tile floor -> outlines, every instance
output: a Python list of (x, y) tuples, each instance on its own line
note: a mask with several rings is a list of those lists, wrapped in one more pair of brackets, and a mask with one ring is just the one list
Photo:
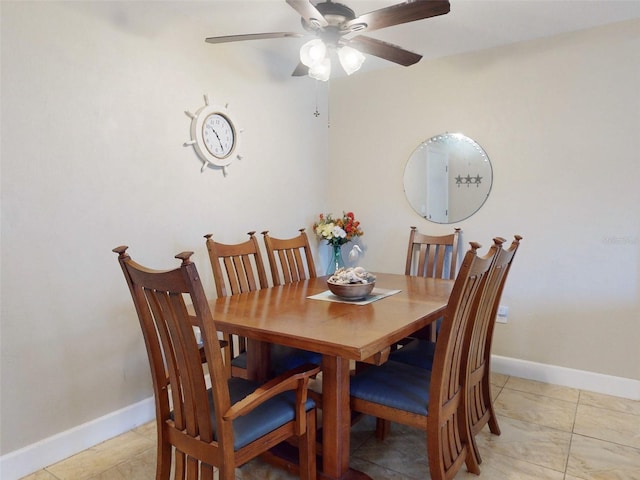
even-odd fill
[[(640, 402), (496, 374), (492, 378), (495, 399), (502, 435), (493, 436), (487, 427), (477, 436), (483, 458), (481, 477), (477, 477), (463, 469), (455, 479), (516, 480), (640, 480)], [(153, 480), (155, 476), (155, 425), (149, 423), (28, 476), (22, 480)], [(424, 433), (407, 427), (393, 424), (391, 435), (382, 443), (373, 437), (374, 423), (369, 417), (354, 426), (351, 444), (351, 466), (366, 473), (376, 480), (429, 479)], [(237, 478), (245, 480), (290, 480), (296, 478), (286, 472), (270, 467), (257, 459), (237, 470)]]

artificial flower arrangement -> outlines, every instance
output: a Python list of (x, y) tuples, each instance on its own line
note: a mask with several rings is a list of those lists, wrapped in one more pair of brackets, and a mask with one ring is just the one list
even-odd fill
[(349, 242), (355, 237), (365, 234), (360, 227), (360, 222), (356, 220), (353, 212), (343, 212), (342, 218), (334, 218), (331, 213), (319, 215), (319, 220), (314, 223), (313, 228), (316, 234), (322, 239), (327, 241), (327, 244), (334, 246), (339, 246)]

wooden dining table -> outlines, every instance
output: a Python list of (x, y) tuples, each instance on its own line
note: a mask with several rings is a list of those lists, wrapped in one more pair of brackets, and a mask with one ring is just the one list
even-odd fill
[(349, 468), (350, 436), (351, 420), (349, 396), (350, 367), (354, 361), (383, 362), (390, 346), (428, 325), (442, 315), (452, 289), (453, 281), (396, 274), (376, 273), (376, 293), (385, 290), (400, 291), (367, 304), (343, 303), (326, 294), (324, 299), (308, 298), (327, 291), (326, 276), (211, 300), (210, 305), (216, 327), (219, 331), (243, 336), (248, 338), (248, 373), (251, 379), (264, 380), (268, 374), (269, 344), (279, 344), (322, 353), (322, 465), (319, 478), (339, 480), (371, 477)]

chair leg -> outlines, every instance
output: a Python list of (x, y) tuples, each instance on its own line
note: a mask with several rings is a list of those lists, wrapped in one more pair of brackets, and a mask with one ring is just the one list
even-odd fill
[(236, 476), (235, 475), (235, 466), (232, 464), (227, 464), (223, 462), (221, 466), (219, 468), (219, 480), (235, 480)]
[(435, 343), (437, 339), (437, 332), (438, 334), (437, 327), (437, 322), (432, 322), (429, 326), (429, 339), (430, 341)]
[(491, 406), (490, 409), (490, 417), (488, 422), (490, 429), (491, 433), (495, 435), (500, 435), (501, 433), (500, 427), (499, 427), (497, 419), (493, 410), (493, 406)]
[(482, 380), (484, 384), (484, 390), (486, 393), (487, 398), (486, 399), (488, 407), (489, 413), (489, 428), (494, 435), (500, 435), (500, 427), (498, 424), (498, 417), (496, 417), (496, 412), (493, 406), (493, 398), (491, 398), (491, 385), (489, 385), (488, 376), (486, 382), (484, 378)]
[(375, 435), (378, 440), (383, 441), (390, 432), (391, 422), (388, 420), (380, 418), (376, 418), (376, 430)]
[(461, 439), (466, 445), (466, 454), (465, 463), (468, 471), (477, 475), (480, 475), (480, 470), (479, 465), (482, 460), (475, 440), (475, 436), (471, 428), (468, 416), (464, 416), (461, 418), (460, 433)]
[(316, 474), (316, 409), (311, 409), (307, 413), (306, 420), (307, 429), (304, 435), (300, 437), (299, 446), (299, 458), (300, 472), (299, 476), (301, 480), (316, 480)]
[(482, 463), (482, 458), (476, 442), (475, 435), (471, 435), (469, 442), (470, 446), (469, 447), (472, 457), (471, 464), (477, 466)]
[(473, 445), (475, 444), (475, 440), (471, 440), (470, 443), (471, 443), (468, 447), (468, 452), (466, 461), (465, 461), (468, 471), (476, 475), (480, 475), (480, 470), (478, 460), (474, 454)]

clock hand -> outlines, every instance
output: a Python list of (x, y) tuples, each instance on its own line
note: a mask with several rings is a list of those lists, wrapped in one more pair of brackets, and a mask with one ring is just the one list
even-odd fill
[(221, 148), (222, 149), (224, 150), (224, 148), (220, 138), (215, 129), (212, 129), (212, 130), (214, 133), (216, 137), (217, 138)]

